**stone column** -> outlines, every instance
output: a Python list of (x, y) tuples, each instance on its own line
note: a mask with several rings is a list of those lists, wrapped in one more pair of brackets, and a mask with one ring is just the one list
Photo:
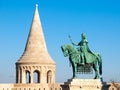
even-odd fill
[(21, 68), (17, 63), (16, 66), (16, 83), (21, 83)]
[(41, 72), (39, 72), (38, 79), (38, 83), (41, 83)]
[(53, 70), (52, 81), (52, 83), (55, 83), (55, 70)]
[(30, 75), (30, 83), (33, 83), (33, 72), (31, 72)]
[(18, 68), (16, 66), (16, 83), (18, 83)]
[(47, 75), (46, 70), (43, 66), (41, 72), (41, 83), (47, 83)]
[(21, 75), (22, 79), (22, 82), (20, 83), (26, 83), (26, 75), (25, 70), (22, 69), (22, 73), (21, 71), (22, 77)]
[(20, 69), (20, 66), (17, 71), (17, 78), (16, 76), (17, 80), (17, 83), (20, 83), (20, 76), (21, 78), (20, 73), (21, 70)]

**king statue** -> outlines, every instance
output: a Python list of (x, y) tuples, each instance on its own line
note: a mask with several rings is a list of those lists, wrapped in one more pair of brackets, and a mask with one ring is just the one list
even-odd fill
[[(72, 66), (73, 70), (73, 78), (74, 78), (78, 77), (75, 75), (80, 72), (85, 73), (92, 72), (92, 69), (94, 69), (95, 73), (95, 79), (101, 78), (100, 77), (100, 76), (102, 73), (102, 60), (100, 54), (92, 52), (89, 48), (88, 45), (88, 41), (87, 41), (85, 33), (82, 33), (81, 36), (82, 40), (77, 44), (73, 43), (71, 37), (69, 36), (70, 39), (72, 43), (72, 45), (67, 44), (62, 46), (61, 47), (63, 53), (65, 57), (69, 56), (69, 60)], [(76, 48), (72, 46), (79, 46), (79, 48)]]

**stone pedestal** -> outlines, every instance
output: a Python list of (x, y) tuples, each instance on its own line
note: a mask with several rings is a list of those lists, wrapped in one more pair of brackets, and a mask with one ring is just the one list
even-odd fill
[(63, 88), (63, 90), (103, 90), (103, 84), (101, 80), (99, 79), (69, 79), (68, 81), (64, 83)]

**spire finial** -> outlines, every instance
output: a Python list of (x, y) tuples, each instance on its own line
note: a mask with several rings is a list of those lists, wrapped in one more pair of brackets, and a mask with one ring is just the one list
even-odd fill
[(38, 8), (38, 4), (36, 4), (36, 8)]

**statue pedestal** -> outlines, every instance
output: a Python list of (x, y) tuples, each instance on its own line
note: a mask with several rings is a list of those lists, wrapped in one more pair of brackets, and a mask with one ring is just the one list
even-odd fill
[[(103, 84), (101, 80), (99, 79), (69, 79), (68, 81), (64, 83), (64, 87), (63, 90), (103, 90)], [(105, 90), (105, 89), (104, 88), (104, 90)]]

